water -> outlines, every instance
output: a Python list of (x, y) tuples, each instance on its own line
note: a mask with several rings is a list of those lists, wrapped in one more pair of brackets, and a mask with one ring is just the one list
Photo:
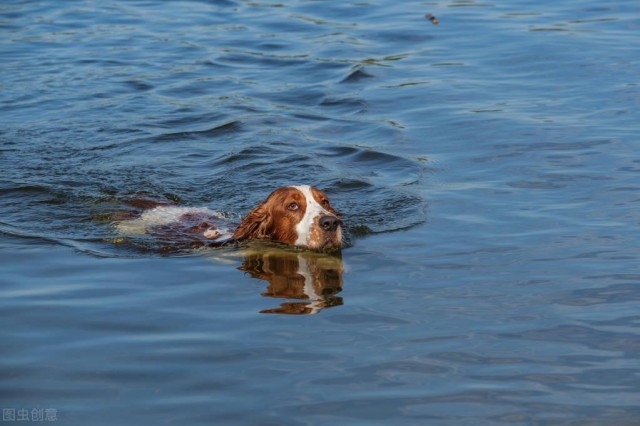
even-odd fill
[[(496, 2), (484, 1), (406, 2), (81, 1), (46, 0), (39, 2), (4, 1), (0, 7), (0, 171), (0, 308), (2, 323), (0, 402), (4, 413), (38, 422), (39, 408), (64, 425), (251, 424), (640, 425), (640, 340), (639, 195), (640, 55), (637, 48), (640, 12), (635, 1)], [(158, 250), (158, 241), (121, 238), (111, 221), (131, 208), (126, 201), (140, 195), (216, 210), (236, 220), (279, 185), (312, 184), (326, 190), (348, 225), (348, 247), (335, 257), (266, 247), (171, 252)], [(437, 27), (424, 18), (431, 12), (441, 21)]]

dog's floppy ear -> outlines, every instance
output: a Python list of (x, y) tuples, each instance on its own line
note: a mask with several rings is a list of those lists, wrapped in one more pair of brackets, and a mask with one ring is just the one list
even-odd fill
[(271, 218), (271, 216), (265, 202), (264, 202), (252, 210), (242, 221), (234, 233), (232, 237), (233, 240), (242, 240), (265, 239), (269, 236), (267, 231)]

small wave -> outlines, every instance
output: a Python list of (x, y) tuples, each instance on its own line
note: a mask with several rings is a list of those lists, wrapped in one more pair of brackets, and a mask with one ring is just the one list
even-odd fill
[(359, 82), (365, 79), (373, 78), (374, 76), (366, 71), (362, 64), (354, 67), (348, 75), (342, 79), (341, 83), (350, 83)]
[(238, 132), (241, 128), (241, 124), (237, 121), (232, 121), (210, 128), (197, 131), (190, 131), (171, 133), (158, 135), (152, 138), (153, 141), (158, 142), (170, 142), (196, 138), (205, 138), (218, 136), (224, 134)]

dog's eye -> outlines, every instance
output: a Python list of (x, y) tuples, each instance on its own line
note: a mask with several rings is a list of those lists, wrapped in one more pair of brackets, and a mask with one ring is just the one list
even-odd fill
[(293, 202), (287, 206), (287, 208), (288, 210), (295, 211), (299, 209), (299, 205), (297, 203)]
[(323, 199), (321, 203), (323, 207), (328, 208), (330, 207), (330, 204), (328, 200), (327, 199)]

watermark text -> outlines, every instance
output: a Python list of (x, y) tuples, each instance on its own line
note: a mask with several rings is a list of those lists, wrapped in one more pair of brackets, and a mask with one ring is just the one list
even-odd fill
[(23, 407), (19, 408), (2, 408), (2, 422), (56, 422), (58, 419), (58, 410), (54, 408), (26, 408)]

